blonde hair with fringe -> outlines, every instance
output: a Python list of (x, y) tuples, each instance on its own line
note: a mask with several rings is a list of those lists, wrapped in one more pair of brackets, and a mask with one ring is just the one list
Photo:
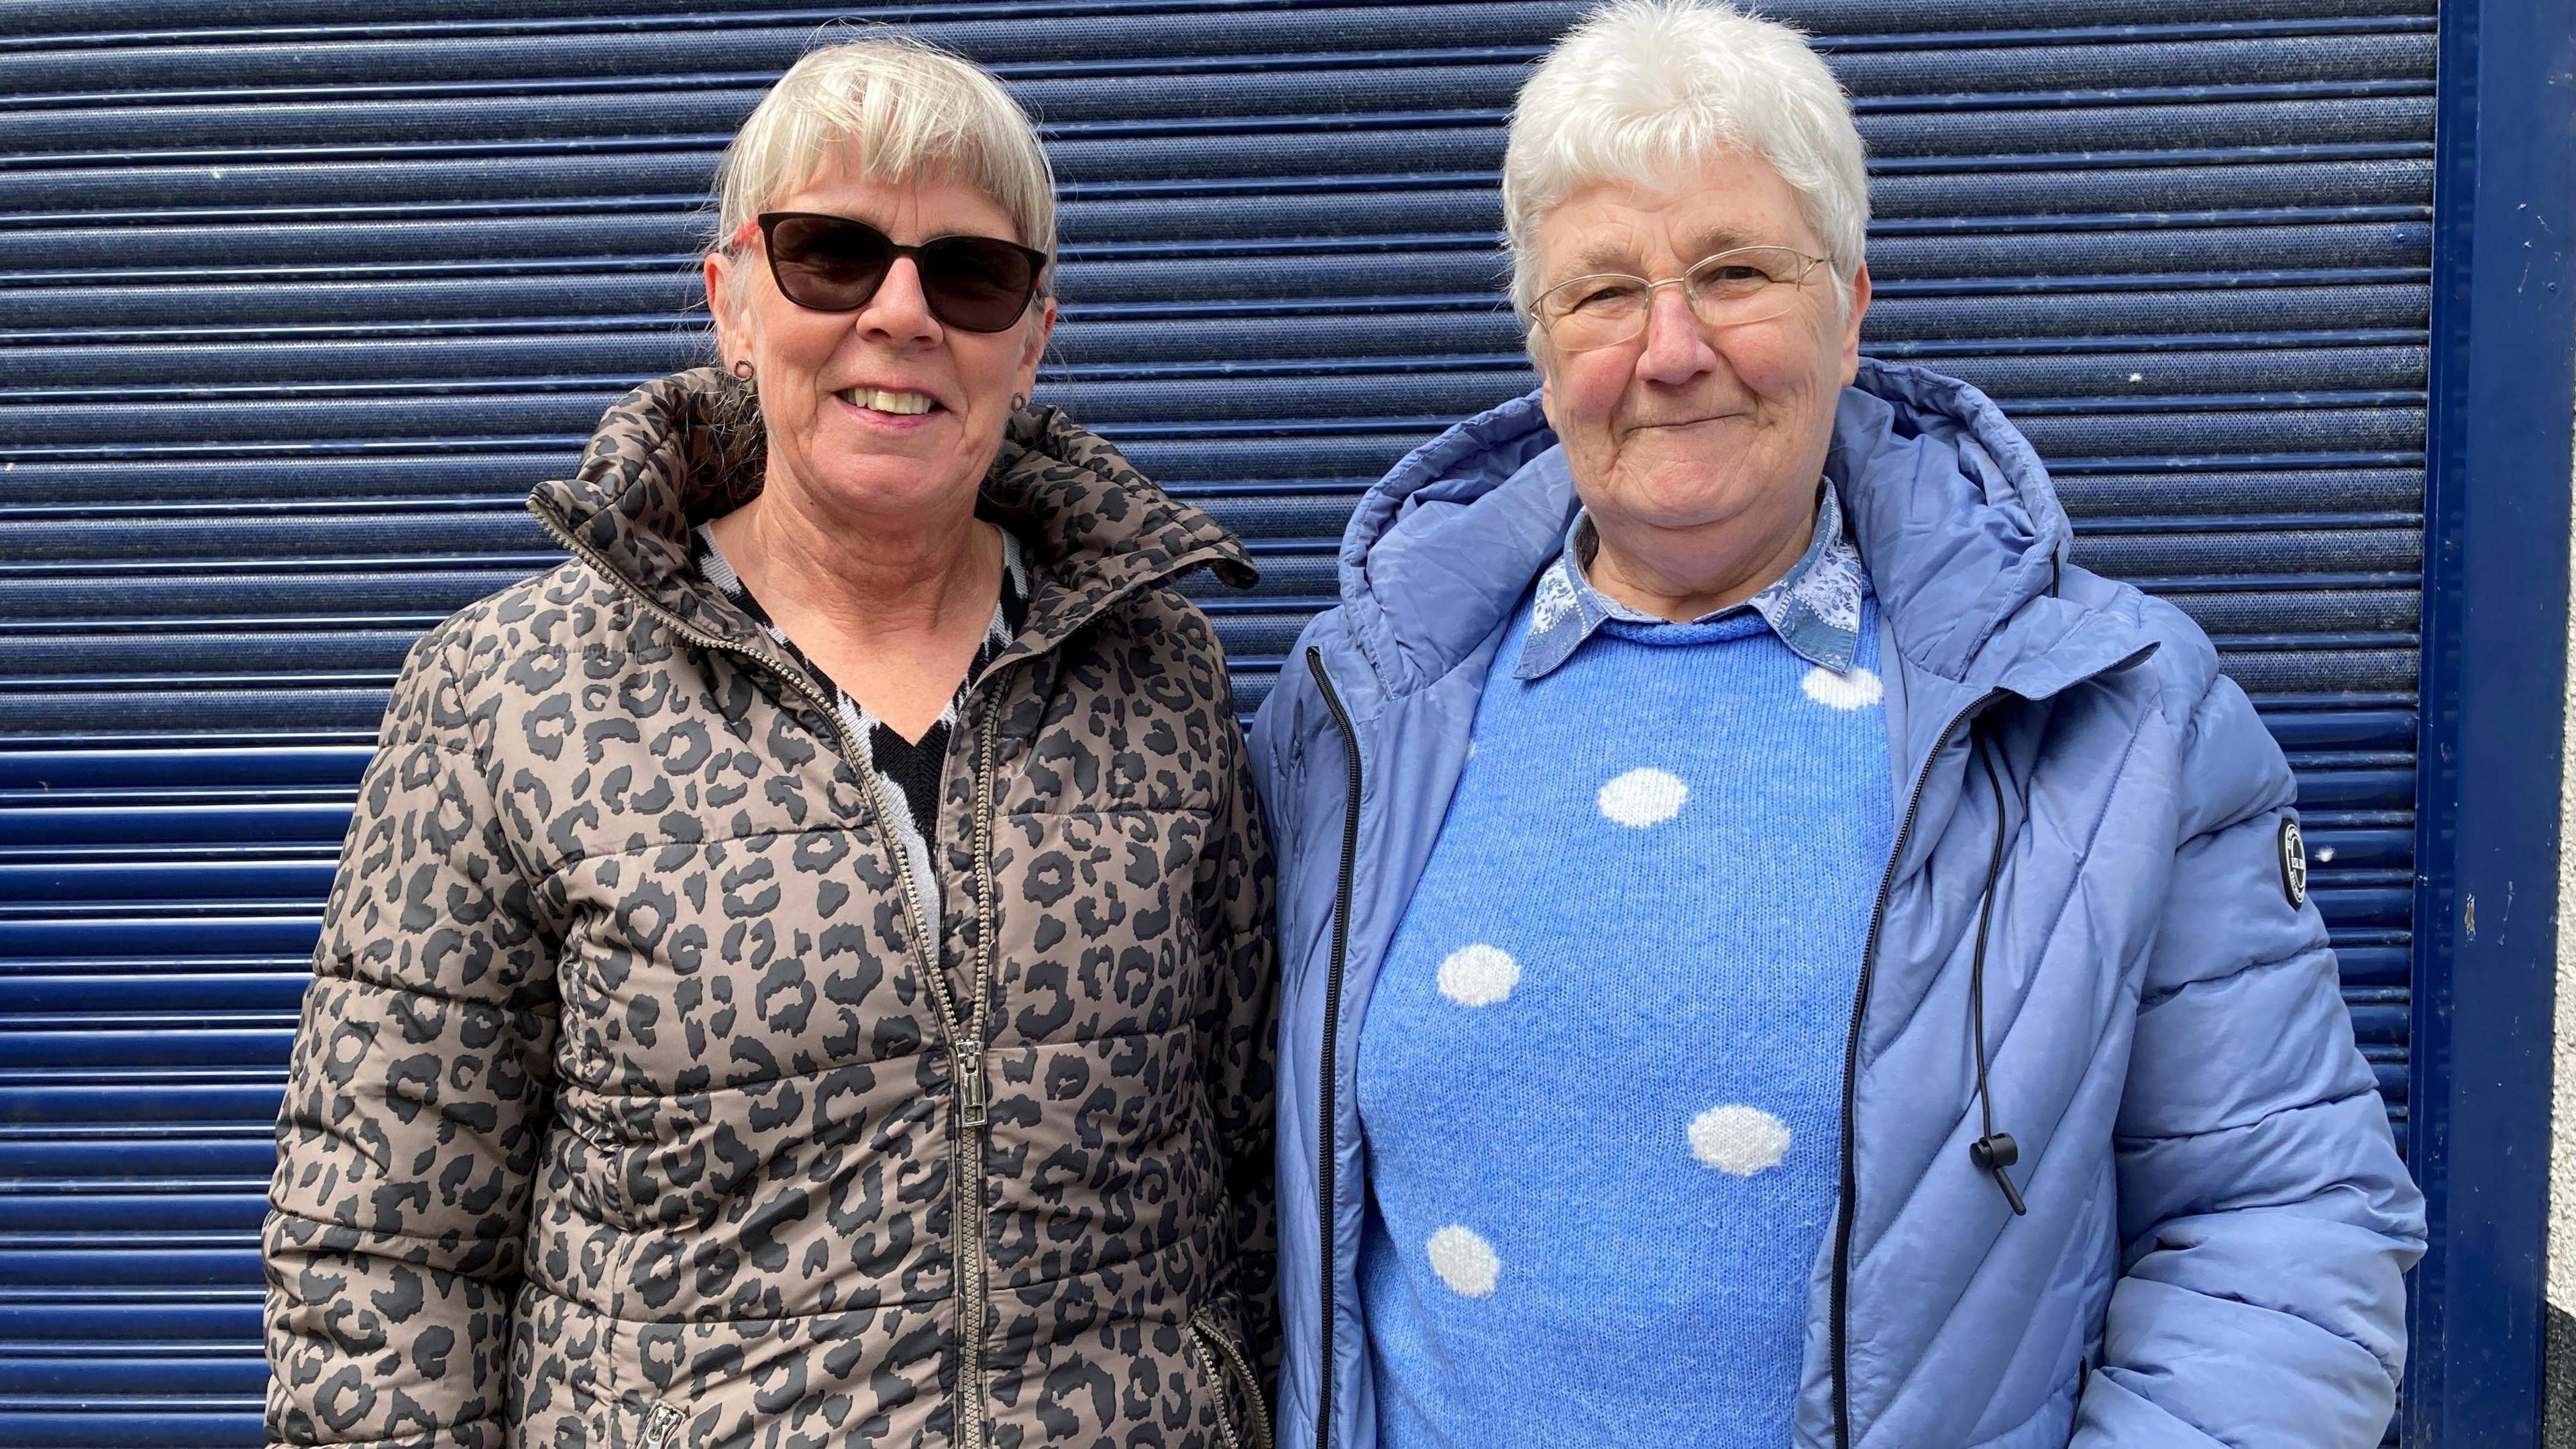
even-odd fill
[(727, 148), (717, 171), (714, 250), (728, 250), (745, 222), (809, 183), (838, 157), (854, 158), (859, 176), (870, 181), (912, 183), (943, 167), (988, 196), (1009, 216), (1021, 243), (1046, 253), (1051, 274), (1058, 249), (1053, 175), (1032, 123), (995, 77), (971, 62), (890, 29), (812, 51), (797, 61), (760, 102)]
[(1527, 319), (1539, 293), (1535, 236), (1546, 213), (1585, 186), (1612, 179), (1659, 185), (1728, 150), (1746, 150), (1769, 164), (1798, 197), (1801, 215), (1823, 240), (1842, 306), (1863, 261), (1869, 206), (1864, 153), (1845, 92), (1799, 30), (1748, 15), (1725, 0), (1620, 0), (1595, 12), (1565, 36), (1522, 88), (1511, 119), (1503, 172), (1502, 195), (1515, 310)]

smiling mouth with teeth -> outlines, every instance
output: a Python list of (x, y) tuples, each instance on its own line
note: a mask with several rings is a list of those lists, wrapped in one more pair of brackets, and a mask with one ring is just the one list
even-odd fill
[(929, 412), (938, 405), (930, 398), (919, 394), (854, 388), (837, 392), (836, 397), (855, 406), (896, 415), (915, 415)]

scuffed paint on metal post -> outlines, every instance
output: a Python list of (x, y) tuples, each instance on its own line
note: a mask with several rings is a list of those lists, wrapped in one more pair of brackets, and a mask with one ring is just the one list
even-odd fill
[(2552, 1224), (2553, 1007), (2560, 962), (2560, 900), (2546, 886), (2561, 875), (2569, 587), (2571, 397), (2576, 397), (2576, 213), (2569, 169), (2576, 152), (2576, 33), (2564, 5), (2542, 0), (2447, 0), (2440, 9), (2437, 69), (2435, 215), (2418, 794), (2409, 1163), (2428, 1195), (2429, 1253), (2414, 1277), (2403, 1429), (2408, 1445), (2526, 1449), (2542, 1440)]
[[(2576, 1449), (2576, 925), (2576, 852), (2563, 847), (2576, 833), (2576, 602), (2572, 602), (2568, 624), (2568, 679), (2562, 704), (2567, 720), (2560, 816), (2559, 923), (2554, 1031), (2554, 1071), (2551, 1166), (2551, 1208), (2544, 1340), (2543, 1449)], [(2571, 539), (2576, 541), (2576, 516), (2571, 516)], [(2576, 457), (2571, 457), (2571, 476), (2576, 479)], [(2571, 415), (2576, 415), (2576, 398), (2571, 398)]]

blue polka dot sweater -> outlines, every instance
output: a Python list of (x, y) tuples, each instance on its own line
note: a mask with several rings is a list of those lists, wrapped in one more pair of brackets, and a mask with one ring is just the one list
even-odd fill
[(1874, 601), (1863, 602), (1857, 651), (1844, 669), (1809, 662), (1750, 609), (1684, 625), (1603, 621), (1562, 664), (1521, 678), (1533, 604), (1525, 600), (1488, 677), (1463, 778), (1370, 998), (1359, 1048), (1358, 1091), (1372, 1193), (1358, 1277), (1385, 1449), (1544, 1449), (1786, 1444), (1804, 1355), (1810, 1275), (1837, 1196), (1843, 1055), (1871, 907), (1892, 846), (1891, 793)]

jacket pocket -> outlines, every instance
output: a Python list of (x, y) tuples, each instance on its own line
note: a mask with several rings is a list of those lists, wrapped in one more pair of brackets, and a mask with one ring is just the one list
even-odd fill
[(1202, 1308), (1188, 1322), (1190, 1346), (1210, 1384), (1214, 1398), (1219, 1436), (1227, 1449), (1274, 1449), (1266, 1406), (1248, 1358), (1237, 1335), (1213, 1310)]

